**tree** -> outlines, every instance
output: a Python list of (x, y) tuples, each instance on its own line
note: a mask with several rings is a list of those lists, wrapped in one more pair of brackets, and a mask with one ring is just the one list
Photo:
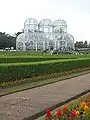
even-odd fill
[(88, 42), (86, 40), (84, 43), (84, 47), (87, 48), (88, 46)]
[(16, 37), (20, 34), (24, 32), (18, 32), (13, 35)]
[(75, 44), (75, 49), (77, 49), (79, 45), (79, 42), (77, 40)]
[(90, 47), (90, 43), (87, 42), (87, 39), (86, 41), (82, 42), (84, 41), (76, 41), (75, 46), (75, 48), (85, 48)]
[(4, 49), (8, 47), (11, 48), (9, 47), (14, 47), (15, 48), (16, 44), (15, 46), (16, 42), (16, 37), (10, 36), (10, 35), (5, 33), (4, 31), (4, 33), (0, 32), (0, 49)]

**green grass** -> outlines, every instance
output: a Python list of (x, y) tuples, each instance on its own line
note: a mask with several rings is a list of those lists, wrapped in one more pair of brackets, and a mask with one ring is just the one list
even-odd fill
[(27, 52), (23, 51), (25, 52), (21, 51), (3, 51), (1, 52), (0, 53), (0, 58), (66, 58), (70, 59), (73, 58), (90, 58), (90, 54), (80, 55), (71, 55), (65, 54), (53, 55), (55, 54), (51, 55), (50, 53), (46, 54), (42, 54), (42, 52), (32, 52), (28, 51), (30, 52)]
[(13, 86), (5, 88), (0, 88), (0, 96), (2, 96), (6, 94), (9, 94), (14, 92), (23, 91), (24, 90), (33, 88), (45, 85), (60, 81), (64, 80), (68, 80), (66, 79), (74, 77), (85, 74), (90, 73), (90, 70), (85, 70), (87, 71), (83, 71), (76, 73), (74, 73), (70, 74), (57, 77), (51, 78), (52, 79), (38, 80), (30, 81), (29, 78), (25, 79), (26, 82), (23, 84)]
[(34, 56), (37, 55), (35, 56), (40, 55), (43, 53), (39, 52), (29, 52), (17, 51), (1, 51), (0, 54), (0, 56), (23, 56), (32, 55)]
[(1, 52), (0, 53), (0, 63), (13, 63), (28, 62), (33, 62), (42, 61), (51, 60), (66, 59), (74, 59), (78, 57), (72, 55), (71, 56), (69, 55), (70, 56), (66, 55), (57, 55), (43, 54), (40, 52), (19, 52), (15, 51), (17, 52), (8, 51), (4, 52), (5, 51)]
[(73, 57), (77, 58), (90, 57), (90, 52), (89, 54), (81, 55), (71, 55), (65, 54), (53, 55), (55, 54), (51, 55), (50, 53), (46, 54), (42, 54), (42, 52), (32, 52), (28, 51), (30, 52), (20, 51), (3, 51), (1, 52), (0, 50), (0, 57), (36, 57), (34, 56), (41, 57), (39, 56), (44, 57), (51, 57), (49, 58), (55, 57), (60, 58), (58, 57), (62, 58), (60, 57), (65, 58), (63, 57), (68, 58), (72, 58)]
[(28, 62), (36, 62), (41, 61), (54, 60), (58, 60), (71, 59), (77, 59), (74, 57), (69, 57), (71, 58), (67, 57), (64, 57), (60, 56), (62, 57), (54, 56), (10, 56), (6, 57), (4, 56), (0, 56), (0, 64), (3, 63), (19, 63), (23, 62), (21, 63)]

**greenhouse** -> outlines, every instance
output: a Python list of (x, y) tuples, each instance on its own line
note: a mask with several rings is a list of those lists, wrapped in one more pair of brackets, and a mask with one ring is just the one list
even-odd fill
[(30, 50), (37, 51), (42, 51), (47, 49), (52, 50), (50, 49), (55, 50), (73, 50), (74, 48), (74, 37), (70, 34), (67, 33), (67, 25), (66, 21), (59, 19), (60, 20), (55, 20), (52, 24), (52, 21), (48, 19), (42, 19), (38, 24), (38, 21), (37, 20), (33, 18), (31, 18), (27, 19), (24, 23), (24, 32), (19, 35), (18, 36), (16, 40), (16, 47), (17, 51), (32, 51)]

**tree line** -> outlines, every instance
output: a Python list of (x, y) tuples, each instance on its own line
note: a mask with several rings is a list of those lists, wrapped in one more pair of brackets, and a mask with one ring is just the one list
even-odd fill
[(88, 43), (86, 39), (83, 43), (83, 41), (76, 41), (75, 44), (75, 48), (90, 48), (90, 42)]
[(0, 32), (0, 49), (11, 48), (12, 46), (15, 50), (16, 48), (16, 39), (19, 34), (23, 32), (19, 32), (15, 33), (15, 35), (14, 36), (7, 34), (4, 32)]

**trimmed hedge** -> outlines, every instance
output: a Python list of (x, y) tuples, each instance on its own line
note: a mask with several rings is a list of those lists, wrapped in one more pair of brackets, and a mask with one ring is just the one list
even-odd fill
[(0, 63), (13, 63), (26, 62), (34, 62), (41, 61), (52, 60), (61, 59), (59, 58), (50, 58), (38, 57), (39, 58), (35, 57), (9, 57), (5, 58), (4, 56), (4, 58), (0, 58)]
[(77, 59), (74, 57), (70, 57), (72, 58), (68, 57), (54, 56), (14, 56), (16, 57), (12, 56), (14, 57), (8, 56), (10, 57), (0, 57), (0, 63), (14, 63), (27, 62), (33, 62), (44, 61), (53, 60), (66, 59)]
[(63, 60), (56, 60), (44, 61), (38, 62), (34, 63), (36, 62), (24, 63), (12, 63), (4, 64), (0, 64), (0, 82), (5, 81), (20, 79), (25, 78), (36, 76), (47, 74), (60, 72), (65, 71), (66, 71), (70, 70), (84, 67), (89, 66), (90, 66), (90, 58), (86, 59), (79, 59)]

